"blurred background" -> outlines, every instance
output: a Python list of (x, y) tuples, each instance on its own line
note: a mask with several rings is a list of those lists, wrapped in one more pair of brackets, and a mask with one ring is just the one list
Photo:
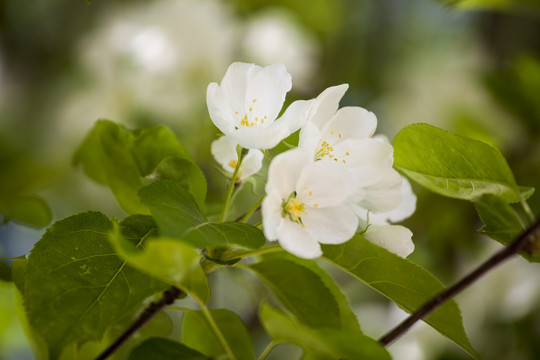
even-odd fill
[[(220, 81), (231, 62), (242, 61), (266, 65), (282, 61), (293, 76), (293, 88), (286, 101), (316, 97), (326, 87), (347, 82), (351, 85), (341, 104), (363, 106), (378, 115), (378, 132), (392, 139), (403, 126), (420, 121), (490, 143), (503, 151), (520, 184), (540, 188), (540, 6), (536, 0), (504, 1), (466, 0), (449, 5), (437, 0), (271, 0), (92, 0), (56, 0), (40, 1), (0, 0), (0, 213), (6, 214), (0, 227), (0, 359), (34, 359), (21, 316), (21, 301), (9, 280), (11, 259), (28, 253), (50, 222), (84, 210), (99, 210), (111, 217), (125, 217), (110, 191), (86, 178), (70, 161), (75, 150), (96, 120), (103, 117), (136, 129), (165, 123), (191, 152), (209, 180), (208, 203), (223, 202), (226, 183), (210, 154), (210, 144), (219, 134), (207, 115), (205, 95), (208, 82)], [(484, 359), (540, 359), (540, 266), (516, 257), (458, 296), (470, 341)], [(416, 214), (404, 223), (413, 230), (416, 250), (409, 258), (435, 274), (444, 284), (451, 284), (497, 250), (501, 245), (474, 233), (481, 225), (471, 204), (438, 196), (414, 186), (418, 199)], [(341, 272), (333, 272), (348, 295), (366, 334), (379, 337), (405, 317), (403, 313), (377, 293)], [(265, 346), (253, 314), (257, 307), (254, 279), (233, 269), (216, 274), (213, 306), (225, 306), (238, 312), (254, 330), (256, 347)], [(469, 359), (468, 355), (423, 323), (389, 348), (396, 360)], [(301, 351), (291, 346), (284, 346), (272, 352), (273, 359), (296, 359)], [(164, 314), (165, 334), (175, 338), (174, 324), (179, 316), (171, 311)], [(261, 192), (262, 176), (253, 189), (248, 183), (237, 207), (254, 199), (252, 192)], [(536, 215), (540, 210), (540, 197), (537, 192), (529, 202)]]

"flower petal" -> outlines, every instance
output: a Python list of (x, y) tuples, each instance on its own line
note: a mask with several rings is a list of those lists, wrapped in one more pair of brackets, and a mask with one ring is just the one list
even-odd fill
[(348, 88), (348, 84), (342, 84), (336, 86), (330, 87), (324, 90), (315, 100), (309, 112), (308, 119), (320, 129), (332, 118), (338, 109), (339, 103), (344, 94)]
[(278, 239), (277, 229), (281, 221), (284, 220), (281, 215), (282, 209), (281, 202), (282, 204), (282, 198), (279, 193), (279, 192), (275, 190), (267, 194), (262, 203), (261, 209), (262, 213), (263, 221), (263, 230), (266, 237), (270, 242)]
[(358, 218), (349, 205), (341, 204), (336, 206), (323, 208), (309, 208), (302, 217), (303, 224), (305, 225), (305, 230), (318, 242), (324, 244), (340, 244), (349, 240), (355, 233), (358, 227)]
[(304, 125), (300, 131), (299, 136), (299, 140), (298, 147), (304, 149), (311, 154), (315, 154), (320, 144), (321, 135), (320, 130), (316, 125), (311, 122), (309, 122)]
[(414, 249), (414, 244), (412, 241), (412, 233), (408, 228), (398, 225), (383, 225), (385, 226), (370, 225), (364, 234), (365, 238), (373, 243), (382, 247), (395, 254), (404, 258), (408, 256)]
[(377, 183), (364, 187), (366, 194), (364, 198), (357, 204), (367, 210), (375, 212), (384, 212), (389, 211), (398, 206), (402, 199), (401, 184), (402, 179), (398, 172), (391, 167)]
[(281, 246), (287, 251), (301, 258), (312, 259), (322, 256), (322, 251), (318, 242), (299, 224), (291, 221), (287, 219), (283, 219), (277, 229), (278, 239)]
[(267, 183), (265, 189), (267, 194), (268, 194), (275, 190), (278, 192), (282, 199), (287, 199), (290, 194), (294, 191), (302, 170), (306, 165), (311, 163), (311, 157), (304, 151), (302, 149), (296, 148), (277, 155), (272, 161), (269, 166)]
[(261, 169), (262, 165), (263, 155), (261, 151), (254, 149), (248, 151), (248, 153), (243, 160), (240, 170), (241, 170), (240, 181), (248, 177), (257, 173)]
[(325, 140), (331, 144), (335, 144), (340, 141), (347, 139), (362, 139), (370, 137), (375, 131), (377, 124), (377, 120), (374, 114), (360, 107), (343, 107), (323, 126), (321, 131)]
[(318, 161), (303, 168), (295, 188), (297, 194), (297, 198), (307, 205), (317, 207), (331, 207), (346, 201), (355, 189), (352, 185), (346, 169), (341, 165), (326, 161)]
[(217, 83), (210, 83), (207, 89), (207, 105), (210, 117), (212, 121), (219, 130), (228, 135), (234, 131), (234, 121), (233, 112), (228, 101), (225, 97), (222, 90)]
[(413, 214), (416, 208), (416, 197), (413, 192), (410, 184), (406, 178), (402, 177), (402, 185), (401, 187), (402, 199), (398, 206), (390, 211), (379, 213), (374, 212), (370, 214), (369, 219), (372, 224), (380, 224), (378, 225), (388, 224), (388, 222), (399, 222), (407, 218)]
[(266, 67), (258, 69), (248, 83), (245, 92), (245, 102), (243, 110), (248, 114), (248, 118), (253, 118), (265, 119), (270, 122), (276, 119), (283, 105), (285, 98), (287, 92), (291, 89), (292, 85), (291, 75), (287, 71), (284, 65), (280, 63), (277, 63)]
[(314, 100), (298, 100), (289, 105), (289, 106), (281, 117), (270, 126), (277, 126), (286, 128), (289, 132), (287, 136), (296, 131), (306, 124), (307, 120), (308, 112)]
[(211, 143), (211, 152), (216, 161), (228, 172), (233, 172), (235, 168), (231, 165), (231, 161), (237, 162), (238, 156), (236, 149), (237, 144), (234, 140), (227, 136), (223, 136)]
[(244, 112), (246, 100), (246, 94), (248, 85), (259, 71), (263, 68), (254, 64), (235, 62), (229, 66), (220, 84), (224, 97), (228, 103), (231, 110), (231, 116), (235, 111)]

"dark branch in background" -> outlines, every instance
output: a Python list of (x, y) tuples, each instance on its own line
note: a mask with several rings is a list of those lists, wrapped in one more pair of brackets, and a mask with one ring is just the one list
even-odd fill
[(536, 241), (540, 240), (540, 219), (537, 219), (534, 223), (509, 245), (495, 254), (476, 269), (468, 275), (451, 287), (442, 292), (427, 302), (419, 309), (396, 327), (378, 340), (384, 346), (389, 345), (404, 334), (418, 321), (424, 318), (447, 301), (469, 286), (492, 269), (511, 257), (522, 251), (530, 250)]
[(148, 307), (144, 310), (133, 324), (112, 344), (99, 355), (95, 360), (103, 360), (110, 356), (133, 335), (148, 322), (159, 312), (168, 305), (170, 305), (183, 294), (183, 291), (173, 286), (164, 292), (162, 297), (159, 301), (150, 303)]

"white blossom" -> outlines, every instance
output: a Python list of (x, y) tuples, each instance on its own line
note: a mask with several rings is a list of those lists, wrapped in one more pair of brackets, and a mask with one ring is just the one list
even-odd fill
[(338, 244), (348, 241), (356, 232), (358, 225), (358, 218), (347, 201), (354, 190), (350, 185), (346, 172), (342, 167), (331, 162), (313, 162), (311, 155), (302, 149), (293, 149), (276, 156), (270, 164), (266, 189), (267, 195), (262, 204), (263, 227), (265, 235), (269, 241), (277, 240), (285, 250), (297, 256), (305, 258), (316, 258), (322, 254), (320, 244)]
[[(223, 136), (213, 142), (211, 146), (211, 152), (215, 159), (221, 166), (227, 172), (233, 173), (238, 161), (238, 154), (236, 150), (238, 144), (233, 140), (227, 136)], [(261, 168), (262, 164), (263, 154), (258, 150), (252, 148), (243, 159), (237, 177), (237, 181), (241, 181), (252, 175), (257, 173)]]
[(207, 103), (210, 116), (213, 122), (223, 133), (236, 141), (241, 147), (251, 149), (267, 149), (272, 148), (285, 138), (302, 126), (306, 118), (306, 112), (312, 101), (296, 101), (290, 105), (282, 116), (276, 120), (284, 103), (286, 93), (291, 89), (291, 77), (283, 64), (275, 64), (265, 67), (244, 63), (237, 62), (230, 65), (220, 84), (214, 83), (209, 84), (207, 91)]

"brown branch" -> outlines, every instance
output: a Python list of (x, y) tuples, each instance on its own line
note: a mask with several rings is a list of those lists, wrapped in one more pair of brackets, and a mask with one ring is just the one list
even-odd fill
[(403, 335), (418, 321), (424, 318), (447, 301), (469, 286), (492, 269), (519, 252), (529, 250), (540, 237), (540, 219), (537, 219), (533, 224), (511, 243), (506, 247), (498, 252), (461, 280), (451, 287), (442, 292), (431, 299), (397, 326), (378, 340), (383, 346), (387, 346)]
[(151, 302), (148, 307), (144, 310), (133, 324), (112, 344), (99, 355), (95, 360), (103, 360), (111, 355), (133, 335), (153, 318), (156, 314), (167, 306), (173, 304), (175, 300), (179, 298), (184, 292), (175, 286), (173, 286), (165, 291), (164, 292), (162, 298), (156, 302)]

